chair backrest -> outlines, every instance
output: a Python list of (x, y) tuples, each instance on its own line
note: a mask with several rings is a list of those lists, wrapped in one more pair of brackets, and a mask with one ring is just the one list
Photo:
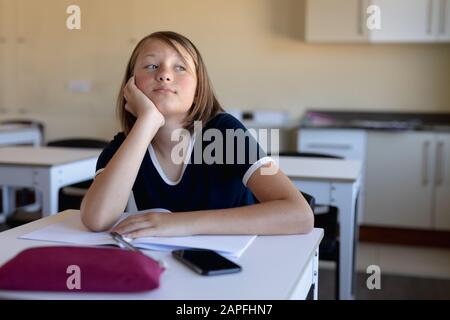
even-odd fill
[(91, 138), (66, 138), (68, 139), (64, 139), (54, 140), (47, 143), (47, 146), (61, 147), (74, 148), (92, 148), (101, 149), (105, 148), (108, 144), (108, 142), (104, 140), (97, 139)]
[(312, 209), (314, 213), (314, 227), (316, 227), (324, 229), (324, 237), (321, 244), (321, 248), (323, 251), (324, 247), (328, 252), (329, 248), (334, 248), (337, 238), (337, 209), (334, 207), (329, 207), (329, 209), (326, 213), (320, 214), (315, 213), (316, 206), (315, 205), (315, 198), (311, 195), (302, 191), (301, 193)]
[[(325, 229), (327, 236), (334, 237), (338, 236), (336, 230), (337, 218), (337, 210), (333, 210), (331, 207), (330, 210), (323, 214), (319, 214), (315, 213), (314, 218), (315, 216), (315, 226)], [(315, 210), (315, 198), (311, 195), (302, 191), (301, 193), (310, 206), (314, 213)]]
[(312, 210), (314, 211), (315, 207), (315, 198), (309, 194), (305, 193), (306, 192), (301, 192), (301, 193), (305, 199), (308, 203)]
[(27, 119), (7, 119), (9, 120), (4, 120), (0, 122), (0, 124), (14, 124), (25, 125), (38, 128), (41, 134), (42, 141), (44, 141), (45, 126), (43, 122), (37, 120)]

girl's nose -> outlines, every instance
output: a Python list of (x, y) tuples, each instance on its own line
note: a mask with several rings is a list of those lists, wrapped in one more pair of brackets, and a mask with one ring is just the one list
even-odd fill
[(157, 79), (160, 81), (171, 81), (172, 77), (172, 76), (168, 70), (167, 69), (167, 68), (160, 67), (159, 71), (157, 75)]
[(171, 77), (167, 75), (161, 75), (159, 78), (160, 81), (170, 81), (171, 79)]

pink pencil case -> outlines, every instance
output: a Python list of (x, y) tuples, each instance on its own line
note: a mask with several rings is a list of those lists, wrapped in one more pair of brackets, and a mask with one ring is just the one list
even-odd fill
[(164, 270), (157, 261), (141, 253), (115, 248), (82, 247), (70, 246), (49, 246), (47, 247), (37, 247), (24, 250), (0, 267), (0, 289), (5, 290), (36, 291), (95, 292), (139, 292), (152, 290), (158, 288), (160, 284), (160, 276)]

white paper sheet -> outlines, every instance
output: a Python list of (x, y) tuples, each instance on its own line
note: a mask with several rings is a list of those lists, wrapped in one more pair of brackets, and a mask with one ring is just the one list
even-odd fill
[[(145, 237), (133, 239), (131, 242), (137, 248), (161, 251), (185, 248), (192, 248), (209, 249), (230, 257), (240, 257), (244, 251), (248, 248), (256, 236), (252, 235), (248, 236), (220, 235), (201, 235), (197, 236), (175, 237)], [(24, 235), (18, 238), (25, 239), (69, 243), (81, 245), (116, 245), (116, 243), (107, 232), (92, 232), (85, 227), (81, 221), (80, 214), (70, 216), (62, 222), (51, 225)], [(133, 213), (124, 213), (118, 221), (121, 221), (130, 215), (139, 214), (142, 212), (135, 212)], [(155, 209), (151, 210), (160, 212), (165, 209)], [(143, 210), (147, 212), (150, 210)]]

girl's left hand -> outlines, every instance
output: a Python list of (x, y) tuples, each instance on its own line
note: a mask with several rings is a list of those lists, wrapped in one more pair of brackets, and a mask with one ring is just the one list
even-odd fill
[(127, 218), (112, 229), (111, 230), (130, 238), (135, 238), (149, 236), (185, 236), (190, 235), (188, 232), (187, 224), (183, 222), (182, 216), (175, 213), (167, 213), (150, 212), (132, 216)]

